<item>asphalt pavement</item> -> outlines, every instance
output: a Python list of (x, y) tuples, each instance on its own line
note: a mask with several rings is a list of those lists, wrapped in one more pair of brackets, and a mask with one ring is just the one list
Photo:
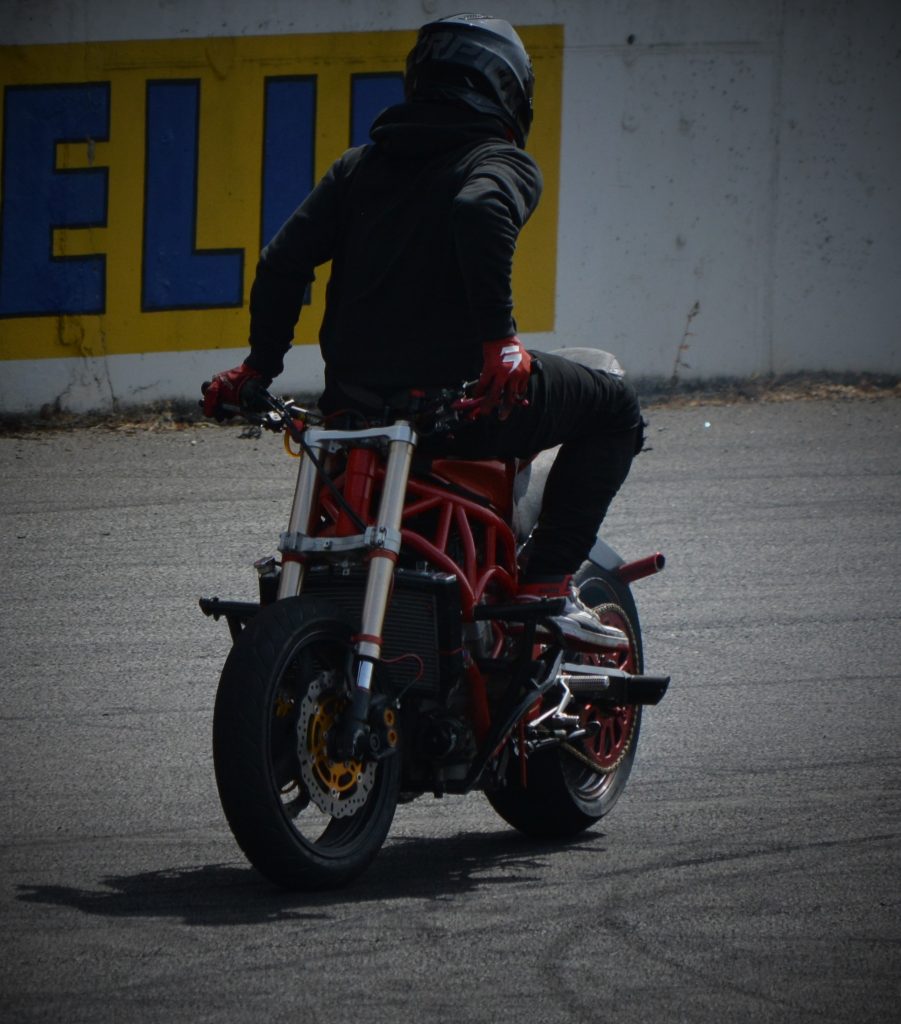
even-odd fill
[(218, 805), (211, 760), (211, 708), (229, 634), (196, 609), (200, 594), (254, 598), (253, 559), (274, 550), (292, 493), (294, 466), (275, 437), (242, 438), (240, 427), (89, 429), (0, 438), (0, 772), (0, 1020), (12, 1022), (348, 1022), (708, 1022), (740, 1021), (895, 1022), (901, 1017), (900, 729), (901, 399), (670, 406), (652, 411), (649, 441), (608, 520), (605, 539), (630, 559), (661, 549), (669, 561), (663, 574), (634, 585), (645, 633), (647, 671), (672, 673), (670, 694), (646, 716), (634, 773), (619, 804), (600, 826), (561, 846), (526, 841), (504, 825), (481, 795), (415, 801), (400, 808), (387, 843), (371, 869), (347, 890), (310, 896), (281, 892), (255, 875), (234, 844)]

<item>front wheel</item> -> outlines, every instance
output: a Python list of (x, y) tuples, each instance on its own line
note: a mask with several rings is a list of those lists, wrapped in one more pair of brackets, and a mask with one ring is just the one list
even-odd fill
[(367, 867), (384, 843), (396, 807), (400, 775), (400, 758), (397, 752), (380, 761), (334, 761), (329, 738), (349, 700), (350, 626), (335, 609), (323, 601), (302, 597), (279, 601), (262, 609), (239, 637), (224, 666), (217, 695), (213, 723), (213, 756), (219, 795), (228, 823), (242, 851), (258, 870), (273, 882), (292, 889), (324, 889), (344, 884)]
[[(592, 734), (578, 741), (538, 751), (527, 759), (524, 785), (519, 756), (511, 754), (503, 786), (486, 794), (492, 806), (508, 824), (528, 835), (539, 838), (566, 838), (584, 831), (610, 812), (625, 787), (634, 761), (640, 729), (641, 707), (635, 705), (613, 706), (585, 703), (577, 709), (581, 726), (591, 725)], [(641, 644), (639, 623), (631, 597), (622, 604), (609, 600), (613, 593), (613, 581), (600, 581), (595, 568), (592, 582), (582, 588), (580, 597), (595, 612), (603, 623), (621, 629), (629, 639), (628, 649), (605, 656), (578, 659), (600, 666), (608, 665), (634, 674), (641, 672)], [(576, 713), (572, 705), (566, 712)]]

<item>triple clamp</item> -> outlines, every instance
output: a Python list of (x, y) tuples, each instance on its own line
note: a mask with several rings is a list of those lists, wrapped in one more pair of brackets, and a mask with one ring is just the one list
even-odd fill
[(361, 534), (338, 537), (311, 537), (300, 532), (291, 533), (286, 531), (280, 535), (279, 550), (283, 553), (298, 555), (321, 554), (341, 554), (361, 550), (385, 549), (399, 554), (401, 546), (401, 532), (382, 526), (370, 526)]

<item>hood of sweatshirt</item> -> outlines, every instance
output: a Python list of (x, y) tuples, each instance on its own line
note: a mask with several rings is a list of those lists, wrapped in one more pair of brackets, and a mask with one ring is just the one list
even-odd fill
[(425, 158), (466, 145), (494, 139), (508, 142), (508, 132), (503, 123), (494, 117), (478, 114), (468, 107), (446, 103), (419, 102), (401, 104), (384, 110), (373, 123), (370, 136), (377, 147), (388, 155), (413, 158)]

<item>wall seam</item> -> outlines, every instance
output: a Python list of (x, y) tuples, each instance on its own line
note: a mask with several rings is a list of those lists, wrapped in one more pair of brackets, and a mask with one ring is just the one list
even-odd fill
[(771, 156), (768, 189), (768, 218), (766, 228), (766, 265), (763, 269), (764, 291), (763, 310), (767, 368), (768, 374), (773, 375), (776, 369), (776, 312), (776, 267), (779, 236), (779, 219), (783, 109), (783, 89), (785, 46), (786, 0), (780, 0), (774, 49), (774, 58), (772, 102), (770, 117)]

